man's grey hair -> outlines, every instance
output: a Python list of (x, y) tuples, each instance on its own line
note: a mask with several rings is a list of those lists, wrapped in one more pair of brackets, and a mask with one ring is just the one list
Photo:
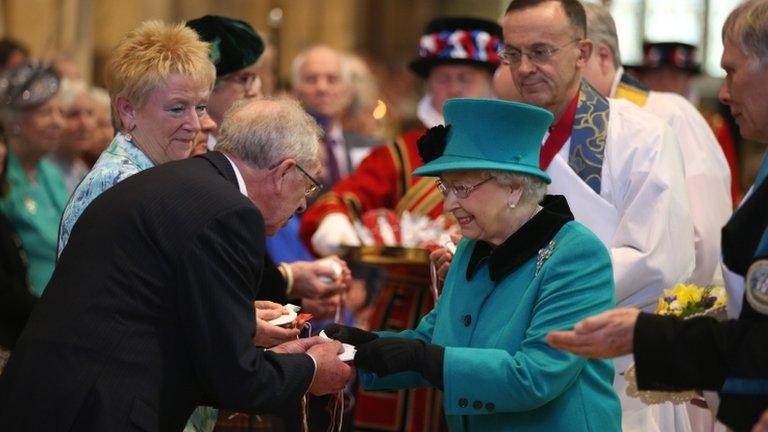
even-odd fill
[(291, 83), (294, 87), (300, 82), (302, 69), (310, 53), (317, 50), (326, 50), (335, 54), (339, 60), (340, 68), (339, 72), (342, 83), (350, 83), (352, 74), (346, 58), (341, 52), (327, 45), (313, 45), (300, 52), (293, 60), (291, 66)]
[(100, 87), (92, 86), (89, 91), (91, 98), (96, 106), (100, 108), (110, 108), (111, 102), (108, 92), (104, 88)]
[(498, 170), (488, 170), (489, 175), (502, 185), (520, 185), (523, 189), (523, 193), (521, 200), (523, 203), (538, 204), (543, 200), (547, 190), (547, 185), (544, 180), (537, 176)]
[[(219, 138), (215, 149), (229, 153), (260, 169), (269, 169), (288, 158), (294, 158), (298, 164), (310, 169), (319, 163), (318, 156), (319, 142), (322, 132), (312, 117), (308, 115), (296, 101), (285, 97), (255, 100), (249, 99), (236, 102), (226, 113), (219, 132)], [(251, 105), (261, 105), (256, 107)]]
[(768, 65), (768, 0), (748, 0), (736, 7), (730, 14), (723, 25), (722, 36), (723, 43), (729, 40), (736, 44), (753, 62), (756, 67), (762, 68)]
[(596, 48), (602, 42), (612, 51), (614, 68), (618, 69), (621, 65), (621, 58), (617, 33), (615, 22), (608, 9), (604, 6), (592, 3), (583, 3), (586, 14), (587, 22), (587, 37), (593, 41)]
[(75, 102), (78, 96), (85, 94), (91, 98), (87, 84), (83, 80), (77, 79), (73, 80), (71, 79), (63, 78), (61, 81), (60, 92), (62, 104), (62, 107), (65, 112), (70, 110), (70, 109)]

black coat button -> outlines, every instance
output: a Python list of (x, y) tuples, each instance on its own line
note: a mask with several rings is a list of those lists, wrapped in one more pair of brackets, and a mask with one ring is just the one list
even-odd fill
[(493, 411), (495, 408), (495, 404), (491, 402), (485, 404), (485, 407), (487, 411)]
[(481, 401), (477, 400), (473, 402), (473, 408), (477, 410), (479, 410), (483, 407), (483, 403)]
[(465, 398), (460, 398), (458, 404), (460, 408), (464, 408), (468, 406), (468, 400)]
[(470, 326), (472, 322), (472, 318), (470, 314), (466, 314), (463, 318), (464, 325), (468, 327), (469, 326)]

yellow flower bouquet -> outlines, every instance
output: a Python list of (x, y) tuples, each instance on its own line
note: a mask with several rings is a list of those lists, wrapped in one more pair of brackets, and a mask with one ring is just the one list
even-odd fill
[(714, 309), (724, 309), (727, 302), (727, 297), (725, 289), (721, 287), (699, 287), (693, 284), (687, 284), (678, 283), (671, 289), (664, 289), (664, 295), (659, 299), (655, 313), (659, 315), (671, 315), (683, 318), (702, 315), (712, 315)]
[[(719, 320), (727, 319), (726, 307), (727, 301), (727, 295), (725, 289), (717, 286), (700, 287), (694, 284), (686, 284), (678, 283), (673, 288), (663, 290), (663, 296), (659, 299), (655, 313), (659, 315), (670, 315), (685, 319), (700, 316), (709, 316)], [(642, 391), (637, 388), (636, 373), (633, 363), (625, 372), (627, 383), (626, 392), (628, 396), (639, 399), (644, 403), (649, 405), (667, 402), (678, 404), (687, 402), (700, 396), (694, 391), (671, 392), (657, 391)]]

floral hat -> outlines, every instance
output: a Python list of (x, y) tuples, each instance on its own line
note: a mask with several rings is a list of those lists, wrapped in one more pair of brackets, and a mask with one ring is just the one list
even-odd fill
[(18, 109), (34, 108), (46, 102), (59, 91), (61, 80), (58, 74), (50, 65), (39, 62), (33, 62), (20, 65), (4, 72), (0, 76), (0, 104)]

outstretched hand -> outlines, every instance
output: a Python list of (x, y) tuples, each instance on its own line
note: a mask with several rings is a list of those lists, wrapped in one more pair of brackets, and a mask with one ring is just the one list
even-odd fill
[(330, 338), (338, 341), (356, 346), (378, 339), (378, 335), (372, 332), (367, 331), (354, 327), (346, 326), (338, 324), (332, 324), (324, 329), (326, 335)]
[(404, 371), (422, 371), (425, 362), (426, 350), (426, 342), (417, 339), (399, 338), (379, 338), (368, 343), (356, 346), (355, 365), (360, 368), (374, 373), (379, 376), (383, 376)]
[(352, 368), (340, 360), (338, 355), (343, 349), (339, 341), (325, 340), (325, 343), (317, 343), (307, 350), (307, 354), (313, 358), (317, 367), (314, 379), (308, 391), (315, 395), (323, 395), (337, 392), (343, 389), (353, 376)]
[(553, 347), (584, 357), (593, 358), (613, 358), (632, 353), (634, 340), (634, 330), (640, 311), (633, 308), (620, 308), (607, 311), (585, 319), (577, 323), (572, 331), (558, 331), (550, 332), (546, 337), (547, 343)]
[(347, 290), (351, 279), (351, 273), (345, 261), (335, 256), (325, 258), (313, 261), (298, 261), (290, 264), (294, 279), (294, 285), (292, 294), (302, 298), (317, 299), (324, 299)]

